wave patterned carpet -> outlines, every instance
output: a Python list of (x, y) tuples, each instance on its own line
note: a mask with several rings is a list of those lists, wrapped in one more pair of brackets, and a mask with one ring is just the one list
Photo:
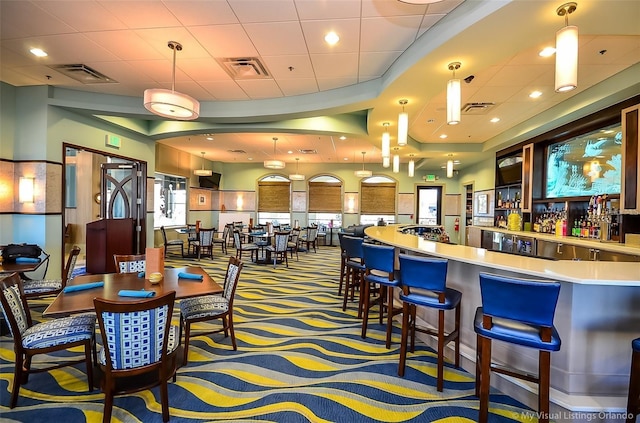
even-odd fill
[[(288, 269), (282, 266), (259, 265), (245, 261), (236, 296), (234, 314), (238, 351), (232, 351), (230, 340), (223, 333), (192, 338), (189, 354), (189, 364), (179, 369), (176, 383), (169, 383), (170, 412), (172, 422), (241, 421), (302, 422), (472, 422), (477, 420), (478, 401), (474, 394), (474, 376), (449, 364), (445, 370), (445, 388), (440, 394), (435, 388), (436, 363), (434, 351), (418, 341), (415, 354), (409, 353), (405, 378), (397, 377), (400, 331), (400, 324), (396, 321), (391, 350), (384, 346), (385, 328), (372, 318), (367, 340), (360, 337), (361, 323), (356, 316), (356, 303), (350, 303), (346, 312), (342, 312), (342, 298), (336, 294), (339, 275), (339, 248), (324, 247), (313, 253), (300, 253), (300, 261), (290, 260)], [(104, 397), (98, 389), (88, 394), (83, 365), (32, 375), (28, 384), (22, 387), (17, 408), (10, 410), (8, 404), (13, 378), (14, 355), (11, 339), (4, 335), (0, 340), (0, 419), (4, 422), (101, 422)], [(159, 389), (155, 389), (115, 398), (112, 422), (162, 422)], [(490, 422), (532, 421), (527, 408), (504, 394), (492, 392)], [(223, 280), (227, 261), (217, 249), (213, 260), (192, 261), (168, 258), (164, 264), (177, 267), (188, 264), (203, 265), (216, 281)], [(47, 301), (31, 302), (34, 319), (39, 320)], [(63, 355), (39, 356), (34, 363), (59, 361)], [(220, 325), (219, 321), (196, 325), (194, 329)], [(81, 350), (73, 350), (64, 354), (77, 355)], [(180, 321), (176, 312), (174, 325)]]

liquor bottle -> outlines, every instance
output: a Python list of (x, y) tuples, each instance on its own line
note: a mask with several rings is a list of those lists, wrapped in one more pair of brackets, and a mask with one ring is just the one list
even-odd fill
[(515, 197), (515, 201), (514, 208), (519, 209), (520, 207), (520, 193), (518, 192), (516, 192)]
[(503, 204), (502, 203), (502, 193), (500, 190), (498, 193), (497, 207), (500, 208), (502, 208)]

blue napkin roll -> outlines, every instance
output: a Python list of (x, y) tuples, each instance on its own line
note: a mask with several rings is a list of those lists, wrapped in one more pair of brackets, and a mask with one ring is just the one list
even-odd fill
[(142, 297), (144, 298), (151, 297), (155, 296), (156, 292), (155, 291), (135, 290), (120, 290), (118, 293), (119, 296), (128, 297)]
[(203, 275), (190, 273), (183, 272), (179, 272), (178, 275), (179, 278), (187, 279), (198, 280), (202, 281), (203, 279)]
[(15, 259), (16, 263), (39, 263), (41, 259), (37, 258), (21, 257), (19, 257)]
[(96, 281), (98, 282), (94, 282), (78, 285), (74, 285), (66, 286), (63, 290), (64, 293), (74, 292), (78, 291), (91, 289), (104, 286), (104, 282), (102, 281)]
[(145, 276), (145, 271), (142, 271), (140, 272), (136, 275), (140, 278), (144, 278)]

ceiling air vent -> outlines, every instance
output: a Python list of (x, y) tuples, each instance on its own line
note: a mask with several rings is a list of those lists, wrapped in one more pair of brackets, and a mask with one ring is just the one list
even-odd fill
[(495, 103), (487, 102), (477, 102), (473, 103), (467, 103), (463, 106), (461, 110), (463, 114), (484, 114), (486, 113), (495, 106)]
[(244, 57), (242, 58), (227, 58), (217, 59), (218, 61), (229, 75), (234, 79), (262, 79), (271, 78), (265, 66), (261, 62), (259, 58), (253, 57)]
[(117, 81), (104, 75), (97, 71), (83, 64), (68, 64), (64, 65), (56, 65), (50, 66), (50, 68), (65, 75), (66, 76), (84, 84), (118, 83)]
[(317, 154), (317, 150), (313, 149), (298, 149), (299, 153), (304, 154)]
[(246, 151), (241, 149), (231, 149), (226, 151), (230, 152), (228, 153), (241, 154), (246, 154)]

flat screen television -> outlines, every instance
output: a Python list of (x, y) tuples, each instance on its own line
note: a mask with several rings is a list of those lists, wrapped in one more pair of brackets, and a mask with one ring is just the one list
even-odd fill
[(497, 178), (496, 185), (502, 186), (521, 183), (522, 179), (522, 159), (521, 155), (502, 158), (497, 160)]
[(200, 176), (199, 179), (199, 187), (202, 188), (219, 189), (220, 180), (221, 178), (221, 174), (219, 173), (214, 173), (210, 176)]

